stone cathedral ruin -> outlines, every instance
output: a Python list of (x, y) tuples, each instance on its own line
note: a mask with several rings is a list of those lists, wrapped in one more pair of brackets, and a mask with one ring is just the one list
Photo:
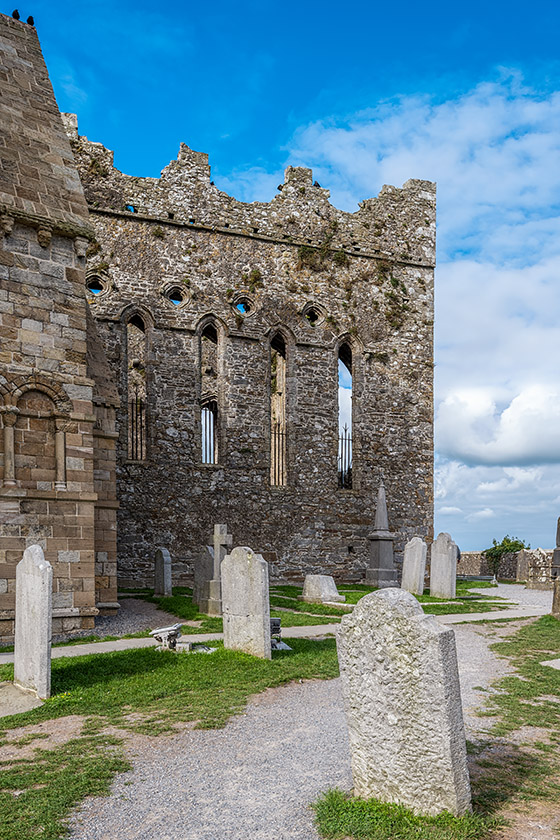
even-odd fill
[[(356, 581), (364, 578), (379, 486), (384, 482), (397, 555), (413, 535), (432, 539), (433, 473), (433, 281), (435, 254), (435, 185), (412, 179), (401, 188), (386, 186), (351, 214), (335, 208), (308, 168), (290, 168), (270, 203), (240, 203), (212, 183), (207, 156), (184, 146), (158, 179), (126, 176), (113, 166), (113, 152), (79, 134), (76, 117), (59, 113), (34, 27), (0, 14), (0, 638), (13, 637), (15, 567), (27, 545), (40, 544), (53, 568), (53, 632), (92, 627), (96, 615), (118, 610), (117, 584), (152, 585), (155, 548), (166, 545), (173, 559), (173, 582), (187, 582), (216, 522), (227, 522), (236, 544), (255, 546), (276, 578), (301, 579), (308, 571)], [(339, 366), (351, 383), (351, 414), (339, 424)]]

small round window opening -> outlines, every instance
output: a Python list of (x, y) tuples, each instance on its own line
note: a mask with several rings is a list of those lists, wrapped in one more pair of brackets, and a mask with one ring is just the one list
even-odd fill
[(86, 283), (86, 287), (89, 293), (94, 296), (97, 297), (101, 295), (106, 292), (108, 288), (107, 283), (101, 280), (98, 276), (93, 276), (88, 279)]
[(232, 307), (235, 314), (237, 316), (245, 317), (251, 314), (255, 311), (255, 306), (253, 300), (248, 296), (244, 294), (235, 296), (232, 302)]
[(309, 304), (303, 310), (302, 314), (304, 318), (310, 326), (314, 327), (321, 323), (324, 319), (324, 314), (321, 309), (317, 306), (313, 304)]
[(187, 295), (185, 291), (181, 288), (177, 286), (174, 286), (164, 292), (165, 297), (175, 306), (178, 307), (184, 304), (187, 299)]

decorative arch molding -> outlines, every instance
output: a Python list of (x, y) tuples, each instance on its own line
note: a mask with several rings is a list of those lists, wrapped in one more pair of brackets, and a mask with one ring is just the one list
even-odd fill
[(336, 338), (334, 344), (334, 348), (337, 354), (338, 354), (342, 345), (347, 344), (351, 349), (353, 356), (357, 356), (363, 354), (364, 350), (364, 345), (359, 337), (350, 333), (344, 333)]
[(11, 382), (0, 383), (0, 394), (2, 398), (4, 407), (16, 407), (19, 400), (26, 392), (34, 390), (41, 392), (50, 398), (54, 404), (57, 414), (69, 417), (73, 410), (72, 402), (60, 383), (41, 374), (33, 374), (29, 376), (14, 376)]
[(269, 343), (273, 341), (276, 335), (281, 335), (285, 343), (287, 348), (293, 348), (296, 346), (297, 342), (295, 335), (291, 329), (281, 322), (277, 322), (266, 329), (264, 334), (265, 338)]
[(152, 314), (148, 308), (141, 304), (131, 303), (125, 306), (121, 311), (119, 317), (121, 324), (125, 325), (129, 323), (135, 316), (139, 316), (142, 320), (147, 330), (155, 328), (155, 320)]
[(195, 331), (196, 335), (201, 336), (207, 326), (212, 326), (216, 328), (219, 333), (220, 337), (224, 338), (228, 336), (229, 332), (226, 324), (224, 320), (218, 316), (212, 313), (206, 313), (200, 317), (195, 326)]

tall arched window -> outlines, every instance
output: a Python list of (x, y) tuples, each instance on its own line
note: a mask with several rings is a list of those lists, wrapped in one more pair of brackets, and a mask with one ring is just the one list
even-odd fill
[(352, 351), (350, 345), (346, 342), (340, 345), (338, 353), (338, 390), (339, 418), (338, 461), (338, 484), (341, 489), (352, 489)]
[(147, 353), (146, 338), (146, 329), (144, 321), (140, 315), (135, 314), (128, 321), (126, 326), (127, 386), (128, 424), (128, 459), (135, 461), (142, 461), (146, 459), (147, 448), (146, 443), (146, 405), (147, 395), (146, 372)]
[(270, 352), (270, 417), (271, 439), (271, 469), (270, 476), (271, 484), (277, 486), (284, 486), (287, 482), (286, 446), (286, 345), (282, 334), (278, 333), (271, 339)]
[(216, 326), (212, 323), (208, 323), (202, 331), (200, 339), (200, 370), (201, 392), (201, 440), (202, 464), (218, 464), (218, 402), (215, 394), (218, 382), (218, 342), (219, 338)]

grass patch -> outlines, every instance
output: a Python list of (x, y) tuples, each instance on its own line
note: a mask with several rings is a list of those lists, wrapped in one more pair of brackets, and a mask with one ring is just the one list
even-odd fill
[(294, 612), (289, 612), (277, 610), (270, 610), (270, 617), (281, 618), (281, 623), (282, 629), (291, 627), (302, 626), (313, 626), (336, 623), (340, 622), (340, 617), (334, 616), (315, 616)]
[(560, 657), (560, 621), (548, 614), (521, 628), (506, 640), (492, 644), (490, 649), (501, 655), (510, 658), (518, 674), (504, 677), (496, 685), (499, 693), (493, 695), (488, 699), (487, 710), (480, 714), (499, 715), (499, 720), (494, 727), (494, 733), (504, 735), (523, 726), (541, 727), (551, 730), (551, 737), (557, 738), (560, 731), (560, 703), (551, 698), (560, 699), (560, 671), (539, 663), (543, 661)]
[[(52, 660), (52, 696), (40, 707), (26, 713), (0, 719), (0, 732), (10, 728), (75, 714), (92, 718), (91, 731), (108, 724), (149, 734), (157, 734), (172, 731), (174, 724), (183, 721), (195, 721), (200, 728), (222, 727), (231, 715), (238, 713), (245, 707), (248, 697), (269, 687), (282, 685), (295, 679), (330, 678), (338, 675), (335, 639), (316, 641), (293, 639), (290, 644), (292, 652), (276, 651), (271, 661), (224, 649), (219, 643), (217, 652), (210, 654), (186, 655), (147, 648)], [(0, 668), (0, 680), (12, 679), (14, 666), (5, 665)]]
[(435, 603), (431, 602), (422, 604), (425, 613), (431, 615), (466, 614), (495, 611), (508, 609), (508, 605), (484, 602), (477, 602)]
[(469, 814), (459, 818), (446, 813), (433, 817), (417, 816), (404, 806), (388, 803), (383, 803), (375, 799), (365, 800), (353, 798), (338, 790), (331, 790), (324, 794), (314, 805), (316, 825), (323, 837), (335, 840), (351, 837), (361, 840), (480, 840), (487, 837), (490, 829), (497, 826), (497, 821), (478, 814)]
[(295, 612), (299, 612), (303, 613), (310, 612), (315, 615), (340, 616), (348, 614), (348, 610), (344, 610), (322, 604), (312, 604), (282, 596), (277, 596), (272, 594), (270, 597), (270, 603), (271, 607), (285, 607)]
[(70, 810), (86, 796), (108, 794), (111, 783), (116, 773), (130, 769), (130, 763), (124, 758), (120, 739), (107, 736), (93, 736), (74, 739), (52, 750), (35, 749), (31, 758), (9, 760), (0, 762), (0, 840), (20, 840), (40, 837), (44, 840), (55, 840), (66, 834), (65, 820)]

